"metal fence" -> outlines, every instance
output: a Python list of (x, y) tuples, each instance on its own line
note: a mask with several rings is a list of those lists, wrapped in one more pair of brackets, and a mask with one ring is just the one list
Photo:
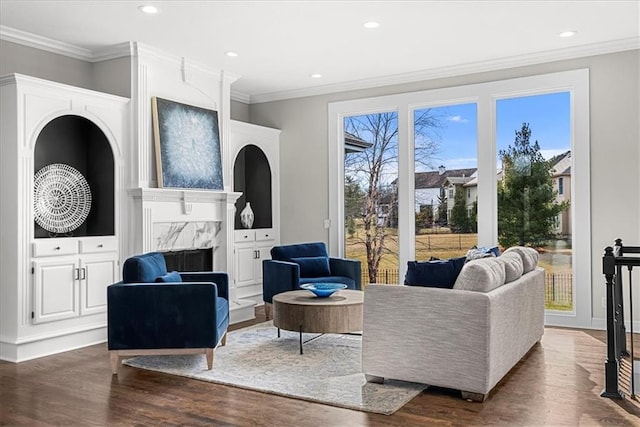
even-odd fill
[[(545, 303), (548, 308), (571, 309), (573, 302), (573, 281), (571, 273), (545, 273)], [(396, 284), (400, 283), (399, 276), (399, 271), (396, 269), (379, 269), (377, 273), (377, 279), (374, 283), (390, 284)], [(368, 270), (362, 269), (362, 284), (373, 283), (369, 279)]]
[(547, 305), (559, 305), (572, 307), (573, 302), (573, 281), (571, 273), (545, 273), (545, 301)]

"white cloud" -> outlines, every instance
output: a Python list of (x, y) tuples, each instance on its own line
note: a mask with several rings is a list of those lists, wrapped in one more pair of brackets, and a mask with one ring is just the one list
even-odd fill
[(455, 116), (450, 116), (448, 119), (449, 121), (459, 123), (466, 123), (470, 120), (467, 119), (464, 119), (462, 116), (458, 115), (453, 115)]

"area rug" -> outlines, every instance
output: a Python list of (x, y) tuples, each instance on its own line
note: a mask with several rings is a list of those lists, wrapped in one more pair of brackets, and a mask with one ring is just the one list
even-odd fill
[(385, 380), (384, 384), (367, 383), (361, 369), (361, 337), (357, 335), (319, 334), (303, 334), (304, 354), (299, 355), (299, 333), (281, 330), (281, 337), (277, 338), (277, 330), (270, 321), (254, 326), (229, 333), (226, 346), (216, 348), (213, 369), (208, 372), (204, 355), (144, 356), (127, 359), (123, 363), (129, 366), (254, 390), (346, 408), (389, 415), (395, 412), (425, 389), (427, 385), (397, 381)]

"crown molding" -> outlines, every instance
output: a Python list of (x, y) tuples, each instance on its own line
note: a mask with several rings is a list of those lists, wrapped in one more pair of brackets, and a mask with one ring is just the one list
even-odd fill
[(250, 104), (260, 103), (341, 92), (423, 81), (436, 79), (518, 67), (598, 55), (630, 50), (640, 49), (640, 37), (635, 37), (620, 40), (540, 52), (485, 61), (431, 69), (413, 72), (327, 85), (254, 95), (250, 96)]
[(232, 90), (231, 91), (231, 100), (232, 100), (248, 104), (250, 103), (251, 99), (250, 95), (240, 92)]
[(0, 40), (3, 40), (56, 54), (62, 55), (76, 59), (91, 62), (92, 58), (92, 52), (88, 49), (82, 48), (52, 39), (19, 30), (6, 26), (0, 25)]

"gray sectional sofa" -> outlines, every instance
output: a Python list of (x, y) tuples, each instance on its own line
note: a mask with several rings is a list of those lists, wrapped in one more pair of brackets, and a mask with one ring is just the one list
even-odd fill
[(483, 402), (490, 391), (542, 337), (544, 330), (544, 269), (537, 267), (538, 253), (529, 248), (516, 247), (509, 249), (499, 257), (474, 260), (464, 264), (452, 289), (417, 286), (368, 284), (364, 296), (364, 309), (362, 367), (368, 381), (379, 382), (385, 378), (402, 380), (461, 390), (463, 397)]

